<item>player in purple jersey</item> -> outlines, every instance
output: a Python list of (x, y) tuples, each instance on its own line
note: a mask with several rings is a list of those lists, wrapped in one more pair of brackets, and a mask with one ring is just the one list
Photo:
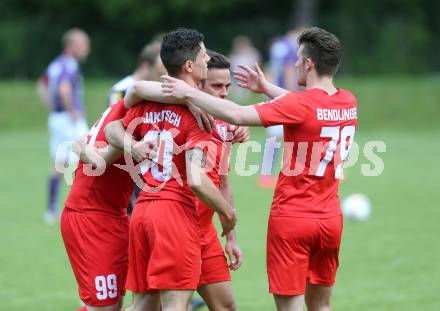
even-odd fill
[(64, 153), (65, 157), (56, 156), (61, 144), (67, 141), (74, 141), (87, 133), (88, 127), (85, 118), (83, 103), (83, 84), (80, 70), (79, 63), (85, 60), (89, 53), (90, 47), (89, 36), (82, 30), (75, 28), (67, 31), (62, 38), (62, 42), (64, 47), (63, 52), (50, 63), (46, 71), (38, 82), (37, 88), (40, 95), (50, 111), (48, 123), (50, 138), (50, 151), (51, 157), (54, 162), (54, 166), (50, 173), (49, 186), (49, 196), (47, 210), (45, 216), (45, 220), (48, 224), (52, 224), (56, 222), (58, 218), (58, 205), (57, 207), (60, 173), (54, 168), (58, 165), (62, 165), (67, 162), (72, 162), (73, 158), (70, 154), (70, 149), (67, 145)]

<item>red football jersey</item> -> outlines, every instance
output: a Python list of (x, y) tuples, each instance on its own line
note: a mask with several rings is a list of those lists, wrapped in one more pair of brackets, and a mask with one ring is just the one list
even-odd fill
[(283, 166), (279, 176), (274, 195), (271, 211), (271, 215), (316, 218), (323, 218), (335, 216), (341, 213), (339, 204), (338, 191), (339, 180), (342, 176), (342, 165), (353, 142), (357, 120), (357, 102), (354, 96), (348, 91), (340, 89), (333, 95), (329, 95), (322, 89), (311, 89), (306, 91), (290, 92), (269, 102), (254, 106), (259, 114), (262, 124), (266, 127), (280, 124), (284, 125), (284, 147)]
[[(209, 177), (218, 188), (220, 187), (220, 175), (228, 173), (229, 165), (229, 157), (232, 145), (228, 136), (228, 123), (220, 120), (216, 120), (211, 135), (211, 140), (213, 144), (211, 148), (207, 148), (207, 174)], [(212, 219), (214, 214), (214, 210), (210, 208), (200, 200), (197, 200), (197, 212), (199, 219), (199, 231), (204, 235), (212, 229)], [(212, 230), (213, 234), (217, 234), (215, 230)]]
[[(73, 210), (82, 211), (97, 211), (120, 216), (125, 215), (128, 204), (133, 190), (134, 184), (129, 174), (125, 171), (113, 165), (108, 166), (103, 174), (99, 176), (86, 176), (84, 168), (84, 164), (81, 160), (75, 174), (75, 178), (68, 197), (66, 201), (66, 207)], [(127, 110), (122, 99), (114, 105), (108, 108), (96, 122), (89, 132), (87, 138), (87, 143), (101, 148), (107, 145), (107, 141), (104, 132), (105, 127), (109, 122), (123, 118), (126, 114)], [(117, 162), (120, 164), (124, 163), (122, 158)]]
[(144, 102), (131, 109), (126, 115), (123, 120), (124, 125), (128, 130), (134, 125), (130, 123), (140, 117), (141, 121), (134, 128), (133, 134), (137, 139), (155, 140), (159, 137), (160, 142), (156, 163), (151, 167), (144, 166), (142, 169), (142, 178), (146, 185), (141, 192), (137, 202), (148, 200), (174, 200), (179, 201), (195, 208), (195, 197), (187, 183), (186, 175), (185, 152), (197, 145), (204, 149), (211, 142), (211, 137), (209, 133), (199, 129), (195, 119), (186, 106), (172, 105), (168, 105), (152, 102)]
[(228, 132), (228, 128), (229, 124), (223, 121), (219, 120), (215, 120), (213, 128), (211, 135), (211, 140), (212, 144), (205, 149), (207, 156), (206, 170), (208, 175), (215, 185), (219, 186), (219, 180), (221, 174), (227, 174), (229, 169), (229, 158), (232, 146), (231, 139), (233, 134)]

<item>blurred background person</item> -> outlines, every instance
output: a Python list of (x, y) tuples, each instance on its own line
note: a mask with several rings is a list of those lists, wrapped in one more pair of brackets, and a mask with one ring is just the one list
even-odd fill
[[(269, 69), (272, 82), (285, 89), (292, 90), (297, 90), (301, 88), (298, 85), (298, 74), (295, 68), (295, 64), (297, 60), (298, 43), (297, 42), (298, 37), (306, 27), (300, 26), (294, 27), (288, 31), (285, 35), (275, 39), (271, 45), (270, 50)], [(279, 125), (266, 128), (266, 139), (264, 151), (262, 157), (262, 162), (260, 175), (257, 181), (258, 186), (264, 188), (270, 188), (274, 187), (276, 183), (275, 170), (279, 153), (281, 148), (281, 143), (283, 136), (283, 125)]]
[[(108, 99), (108, 106), (112, 105), (125, 96), (127, 92), (133, 85), (136, 81), (143, 80), (147, 80), (158, 81), (161, 75), (166, 73), (165, 67), (163, 65), (159, 55), (161, 44), (160, 39), (154, 39), (152, 42), (145, 45), (140, 54), (138, 60), (138, 64), (134, 72), (130, 75), (117, 82), (111, 89)], [(133, 210), (134, 204), (139, 194), (140, 189), (135, 185), (131, 200), (127, 210), (128, 215), (130, 216)]]
[(44, 219), (46, 223), (53, 224), (58, 220), (59, 216), (58, 201), (60, 173), (55, 169), (57, 160), (62, 164), (75, 160), (70, 155), (70, 150), (68, 150), (66, 158), (58, 159), (56, 156), (58, 147), (64, 142), (76, 140), (87, 133), (88, 129), (87, 123), (85, 118), (83, 94), (83, 80), (80, 69), (79, 63), (84, 61), (88, 56), (90, 49), (90, 43), (89, 36), (82, 30), (78, 28), (74, 28), (67, 31), (62, 38), (63, 52), (50, 63), (46, 71), (39, 79), (37, 85), (38, 92), (50, 111), (48, 123), (50, 140), (50, 156), (54, 163), (50, 173), (48, 189), (48, 204)]
[(156, 80), (161, 74), (165, 72), (163, 65), (157, 64), (157, 60), (161, 63), (160, 58), (158, 59), (158, 57), (160, 50), (160, 44), (161, 39), (158, 38), (144, 46), (139, 56), (137, 66), (134, 72), (130, 75), (117, 82), (116, 84), (112, 86), (110, 93), (108, 97), (108, 106), (110, 106), (120, 99), (124, 97), (128, 89), (131, 88), (134, 83), (139, 80)]
[[(256, 63), (260, 62), (261, 58), (261, 55), (257, 48), (254, 46), (252, 40), (248, 37), (243, 35), (239, 35), (234, 38), (231, 51), (229, 57), (231, 64), (231, 68), (233, 72), (238, 69), (240, 64), (249, 66), (253, 68)], [(234, 82), (232, 91), (234, 95), (241, 100), (248, 100), (251, 93), (247, 92), (241, 88), (237, 87), (236, 83)]]

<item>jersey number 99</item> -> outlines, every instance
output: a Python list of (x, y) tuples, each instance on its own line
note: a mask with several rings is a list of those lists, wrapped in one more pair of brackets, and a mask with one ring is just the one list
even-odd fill
[(115, 298), (118, 296), (116, 275), (114, 274), (109, 274), (111, 275), (107, 275), (107, 277), (103, 276), (98, 276), (95, 278), (95, 282), (96, 290), (97, 290), (96, 297), (100, 300), (104, 300), (108, 298)]

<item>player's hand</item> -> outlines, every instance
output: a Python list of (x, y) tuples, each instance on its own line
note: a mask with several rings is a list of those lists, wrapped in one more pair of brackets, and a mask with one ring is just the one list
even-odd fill
[(182, 80), (174, 78), (170, 76), (166, 75), (162, 75), (161, 78), (162, 82), (161, 86), (163, 94), (181, 101), (186, 101), (189, 96), (189, 95), (193, 90), (194, 92), (194, 88), (190, 86)]
[(159, 140), (159, 135), (158, 138), (154, 141), (150, 141), (142, 140), (138, 142), (134, 141), (133, 142), (132, 147), (131, 145), (130, 153), (133, 159), (138, 162), (141, 162), (145, 160), (153, 160), (157, 155), (157, 153), (160, 141)]
[[(98, 158), (99, 158), (98, 151), (98, 147), (93, 146), (86, 143), (86, 139), (83, 137), (73, 142), (72, 147), (72, 151), (77, 155), (80, 160), (86, 164), (91, 164), (93, 169), (105, 169), (105, 160), (104, 162), (104, 166), (102, 165)], [(103, 145), (102, 148), (104, 147)]]
[(188, 108), (195, 118), (200, 129), (208, 131), (210, 134), (212, 131), (212, 127), (214, 123), (214, 118), (193, 104), (188, 104)]
[(221, 215), (220, 220), (222, 228), (222, 232), (221, 236), (225, 236), (226, 235), (233, 230), (237, 222), (236, 211), (235, 209), (229, 208), (226, 212)]
[(249, 127), (244, 126), (230, 125), (229, 124), (228, 131), (231, 132), (233, 134), (231, 142), (234, 144), (235, 143), (244, 143), (248, 141), (250, 136), (250, 131)]
[(82, 116), (81, 112), (80, 112), (76, 110), (71, 110), (69, 113), (70, 117), (73, 122), (75, 122), (79, 121), (82, 117)]
[(72, 152), (76, 154), (80, 159), (81, 157), (81, 155), (84, 151), (87, 144), (83, 138), (80, 138), (72, 143)]
[(255, 63), (255, 70), (253, 70), (249, 67), (245, 65), (238, 65), (242, 69), (241, 71), (235, 70), (233, 74), (234, 74), (234, 78), (238, 81), (238, 86), (248, 89), (253, 92), (258, 93), (264, 93), (264, 91), (267, 81), (263, 72), (259, 67), (258, 63)]
[(227, 238), (225, 246), (225, 251), (229, 259), (229, 269), (233, 271), (234, 271), (240, 268), (242, 264), (242, 252), (238, 245), (233, 232), (230, 232), (227, 236)]

